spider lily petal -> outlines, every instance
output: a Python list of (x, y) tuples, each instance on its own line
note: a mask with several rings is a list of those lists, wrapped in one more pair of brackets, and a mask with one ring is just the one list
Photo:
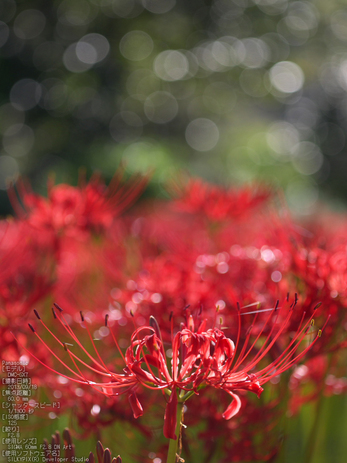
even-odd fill
[(230, 391), (226, 391), (232, 396), (233, 400), (223, 414), (223, 418), (228, 420), (234, 416), (238, 413), (241, 407), (241, 400), (238, 395), (235, 394)]
[(133, 412), (134, 418), (137, 418), (143, 415), (143, 410), (142, 406), (137, 397), (135, 393), (130, 393), (128, 397)]

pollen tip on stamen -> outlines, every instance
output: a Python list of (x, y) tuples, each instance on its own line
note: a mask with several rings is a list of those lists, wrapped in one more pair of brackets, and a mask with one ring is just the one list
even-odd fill
[(107, 327), (109, 315), (110, 314), (106, 314), (105, 317), (105, 327)]
[(318, 330), (318, 337), (321, 337), (322, 335), (322, 330), (320, 330), (322, 329)]
[(107, 447), (104, 451), (103, 459), (103, 463), (111, 463), (111, 453), (109, 449)]
[(237, 310), (240, 311), (240, 306), (239, 302), (236, 303), (237, 307)]
[(173, 311), (171, 311), (169, 317), (169, 321), (171, 322), (173, 315)]
[(63, 310), (58, 304), (54, 302), (53, 304), (55, 307), (56, 308), (61, 312), (63, 312)]
[(313, 310), (317, 310), (322, 304), (322, 302), (320, 302), (316, 304)]
[(66, 343), (63, 343), (64, 350), (67, 352), (68, 350)]
[(72, 439), (71, 434), (69, 428), (65, 428), (63, 432), (63, 438), (68, 444), (72, 445)]
[(103, 457), (104, 451), (104, 449), (102, 444), (99, 440), (96, 445), (96, 448), (98, 457), (100, 457), (100, 461)]
[(80, 313), (81, 321), (84, 322), (84, 317), (82, 311), (80, 311)]
[(190, 306), (190, 304), (189, 304), (185, 306), (183, 310), (183, 311), (187, 310)]
[(312, 327), (313, 325), (314, 327), (315, 322), (313, 318), (310, 323)]
[(155, 317), (151, 315), (149, 319), (149, 324), (154, 330), (157, 336), (161, 339), (161, 333), (159, 325)]
[(57, 319), (57, 316), (53, 307), (52, 308), (52, 312), (54, 319)]
[(131, 312), (129, 312), (132, 318), (133, 316), (134, 318), (134, 314), (132, 310), (129, 311)]
[(189, 330), (194, 331), (194, 320), (192, 315), (189, 315), (187, 322), (187, 326)]
[(275, 312), (278, 308), (279, 304), (279, 300), (276, 301), (275, 310), (274, 308)]
[(34, 309), (34, 313), (39, 320), (41, 320), (41, 318), (38, 313), (36, 309)]
[(289, 292), (287, 292), (286, 300), (288, 303), (289, 299)]
[(32, 325), (29, 323), (28, 324), (28, 325), (32, 331), (33, 332), (35, 333), (36, 332)]

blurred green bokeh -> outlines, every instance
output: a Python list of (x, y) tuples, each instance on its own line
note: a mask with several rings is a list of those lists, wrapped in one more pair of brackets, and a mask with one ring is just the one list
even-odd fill
[(23, 174), (31, 179), (35, 189), (43, 191), (48, 174), (54, 172), (58, 181), (76, 182), (78, 167), (85, 166), (88, 172), (99, 170), (109, 179), (120, 163), (125, 163), (130, 172), (155, 168), (154, 183), (158, 185), (181, 168), (214, 182), (235, 184), (260, 180), (281, 186), (285, 190), (290, 206), (301, 215), (313, 213), (320, 199), (329, 199), (343, 205), (347, 198), (346, 169), (347, 11), (341, 2), (274, 0), (218, 0), (214, 1), (152, 0), (69, 0), (49, 2), (37, 0), (3, 0), (0, 5), (0, 54), (1, 58), (0, 125), (2, 144), (0, 155), (0, 185), (3, 214), (10, 210), (5, 191), (9, 181)]

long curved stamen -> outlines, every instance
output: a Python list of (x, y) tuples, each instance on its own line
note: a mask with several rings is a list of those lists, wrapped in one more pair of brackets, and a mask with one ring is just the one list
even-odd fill
[[(272, 327), (270, 332), (265, 341), (262, 347), (253, 359), (251, 363), (247, 367), (248, 370), (252, 369), (271, 349), (277, 340), (281, 335), (287, 326), (292, 315), (292, 310), (291, 308), (284, 321), (282, 321), (279, 329), (270, 342), (272, 335), (275, 328), (278, 315), (276, 316), (276, 320)], [(257, 338), (256, 341), (258, 340), (268, 322), (269, 322), (270, 318), (268, 318), (260, 334)], [(266, 347), (266, 345), (269, 341), (269, 343)], [(253, 347), (254, 345), (256, 343), (253, 343)], [(244, 359), (241, 360), (244, 361)]]
[[(126, 361), (123, 353), (113, 332), (109, 327), (109, 331), (114, 342), (126, 366)], [(107, 328), (108, 324), (108, 313), (105, 317), (105, 325)]]
[[(113, 376), (113, 374), (106, 365), (100, 355), (95, 345), (94, 341), (92, 337), (89, 329), (86, 323), (85, 322), (85, 327), (87, 331), (89, 337), (91, 341), (96, 354), (98, 358), (105, 370), (109, 375)], [(82, 322), (84, 322), (84, 318), (82, 312), (80, 312), (81, 316)]]
[[(58, 309), (59, 307), (59, 316), (53, 311), (55, 317), (69, 334), (71, 337), (88, 357), (96, 365), (102, 370), (106, 371), (108, 370), (104, 367), (91, 356), (89, 352), (85, 349), (83, 345), (79, 340), (69, 325), (63, 314), (63, 310), (56, 304), (54, 304)], [(53, 337), (59, 341), (49, 329), (45, 326), (47, 330), (51, 333)], [(90, 332), (89, 335), (90, 337)]]
[[(262, 359), (272, 347), (285, 328), (289, 320), (288, 316), (293, 314), (292, 309), (291, 310), (283, 324), (278, 332), (267, 348), (263, 351), (259, 351), (262, 353), (260, 355), (256, 356), (254, 360), (251, 364), (246, 367), (250, 369)], [(297, 346), (298, 347), (303, 339), (306, 333), (304, 332), (310, 323), (313, 317), (313, 314), (301, 330), (297, 331), (296, 335), (284, 351), (276, 360), (276, 362), (282, 357), (286, 354), (291, 347), (301, 335), (303, 333), (304, 333), (303, 337), (298, 341)], [(301, 322), (300, 325), (301, 327)]]
[[(110, 372), (103, 368), (102, 365), (95, 361), (95, 360), (88, 352), (80, 342), (73, 332), (72, 332), (71, 328), (67, 329), (67, 327), (60, 319), (54, 311), (55, 315), (56, 320), (57, 319), (70, 335), (72, 338), (85, 353), (93, 362), (93, 363), (99, 367), (102, 371), (95, 369), (86, 363), (76, 355), (71, 352), (71, 353), (75, 358), (77, 360), (92, 371), (101, 375), (105, 376), (109, 376)], [(40, 322), (45, 328), (60, 345), (64, 348), (64, 343), (58, 339), (56, 335), (50, 330), (44, 322), (40, 318)], [(49, 349), (47, 345), (43, 342), (45, 346)], [(66, 322), (65, 318), (64, 320), (65, 324)]]
[[(16, 340), (19, 345), (32, 357), (42, 365), (54, 373), (67, 379), (71, 380), (80, 384), (85, 384), (85, 380), (77, 380), (66, 375), (52, 368), (41, 360), (30, 351), (18, 340), (16, 336), (12, 333), (13, 336)], [(70, 368), (58, 357), (52, 352), (42, 339), (36, 332), (33, 327), (29, 324), (30, 328), (37, 337), (42, 343), (57, 359), (61, 364), (69, 370), (75, 375), (78, 376), (76, 372)]]
[[(263, 382), (266, 382), (273, 377), (276, 376), (289, 368), (300, 360), (312, 347), (318, 340), (321, 336), (331, 316), (330, 314), (327, 319), (322, 328), (318, 330), (317, 334), (312, 342), (299, 354), (287, 363), (287, 359), (294, 353), (292, 352), (285, 357), (285, 359), (280, 362), (284, 366), (279, 369), (277, 368), (276, 373), (264, 376), (262, 377), (266, 380)], [(295, 351), (299, 345), (304, 338), (306, 334), (305, 332), (295, 347)], [(258, 374), (262, 374), (266, 369), (261, 370)], [(277, 360), (285, 354), (283, 353)]]
[[(240, 353), (237, 359), (233, 368), (235, 370), (238, 368), (244, 358), (244, 352), (246, 351), (250, 337), (251, 337), (251, 335), (257, 315), (256, 315), (254, 320), (252, 324), (248, 329), (246, 333), (246, 338), (243, 345)], [(250, 351), (250, 349), (247, 354), (247, 356)]]
[[(272, 324), (270, 332), (267, 336), (262, 346), (258, 351), (255, 356), (252, 360), (252, 363), (258, 363), (259, 358), (265, 350), (266, 345), (271, 339), (276, 341), (280, 335), (282, 331), (278, 331), (273, 338), (272, 337), (276, 327), (278, 316), (278, 312), (274, 312), (276, 313), (276, 317)], [(272, 317), (272, 312), (266, 321), (251, 347), (243, 359), (241, 363), (244, 362), (247, 357), (254, 347), (257, 342), (260, 338)], [(290, 312), (281, 326), (284, 330), (291, 316)], [(271, 346), (266, 352), (270, 350), (273, 344)]]
[(231, 367), (236, 358), (236, 353), (239, 345), (241, 333), (241, 320), (240, 305), (238, 301), (237, 304), (237, 315), (238, 323), (237, 334), (237, 338), (235, 346), (233, 355), (231, 360), (230, 367)]

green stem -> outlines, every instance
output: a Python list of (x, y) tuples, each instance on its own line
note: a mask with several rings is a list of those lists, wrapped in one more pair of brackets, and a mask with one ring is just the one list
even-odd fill
[(325, 381), (326, 377), (330, 370), (332, 364), (333, 358), (332, 352), (328, 356), (328, 361), (325, 375), (322, 382), (321, 382), (317, 400), (315, 404), (316, 407), (315, 412), (314, 420), (312, 426), (309, 436), (306, 448), (305, 462), (309, 463), (309, 462), (313, 461), (313, 458), (316, 446), (317, 439), (317, 435), (320, 423), (320, 419), (322, 415), (322, 411), (324, 406), (324, 393)]
[(182, 393), (180, 395), (180, 400), (184, 402), (188, 399), (193, 395), (195, 394), (195, 391), (190, 391), (186, 393), (187, 394), (181, 395)]
[(315, 414), (314, 419), (307, 443), (305, 453), (305, 462), (309, 463), (312, 461), (316, 446), (317, 440), (317, 435), (320, 422), (319, 417), (320, 419), (322, 411), (323, 405), (323, 397), (321, 393), (315, 406)]
[(168, 450), (167, 461), (166, 463), (176, 463), (177, 461), (177, 451), (180, 438), (181, 426), (181, 422), (184, 403), (185, 402), (178, 402), (177, 407), (177, 422), (175, 432), (177, 438), (176, 440), (170, 439), (169, 442), (169, 446)]

